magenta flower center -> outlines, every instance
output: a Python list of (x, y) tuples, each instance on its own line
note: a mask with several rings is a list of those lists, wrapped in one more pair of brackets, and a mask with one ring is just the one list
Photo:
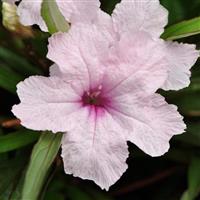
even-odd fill
[(106, 97), (105, 98), (103, 94), (102, 93), (102, 88), (100, 85), (98, 88), (85, 92), (84, 93), (82, 97), (82, 100), (83, 106), (91, 106), (100, 107), (104, 107), (105, 105), (108, 101)]

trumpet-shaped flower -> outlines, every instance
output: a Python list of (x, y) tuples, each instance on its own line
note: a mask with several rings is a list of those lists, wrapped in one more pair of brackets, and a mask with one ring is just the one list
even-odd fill
[(18, 84), (17, 90), (21, 103), (14, 106), (12, 111), (21, 121), (22, 125), (28, 128), (36, 130), (50, 130), (54, 132), (65, 132), (62, 142), (62, 154), (65, 172), (86, 179), (92, 180), (102, 188), (108, 189), (113, 184), (120, 178), (127, 168), (126, 160), (128, 156), (127, 141), (134, 143), (146, 153), (152, 156), (160, 156), (169, 150), (169, 141), (172, 136), (184, 132), (185, 126), (181, 116), (177, 111), (176, 106), (168, 104), (163, 97), (155, 93), (158, 88), (162, 87), (168, 75), (168, 62), (166, 62), (166, 49), (162, 42), (153, 40), (151, 36), (143, 31), (137, 32), (131, 35), (123, 34), (118, 42), (112, 36), (111, 32), (105, 29), (99, 30), (96, 26), (90, 25), (79, 26), (73, 26), (68, 33), (59, 33), (50, 38), (48, 57), (56, 63), (50, 70), (50, 77), (33, 76)]

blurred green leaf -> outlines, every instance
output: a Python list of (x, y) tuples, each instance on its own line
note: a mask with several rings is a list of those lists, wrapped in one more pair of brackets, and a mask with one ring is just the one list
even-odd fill
[(16, 87), (17, 83), (24, 79), (23, 76), (22, 76), (15, 72), (9, 69), (8, 67), (0, 66), (0, 87), (5, 89), (14, 94), (16, 93)]
[(194, 17), (199, 16), (200, 12), (199, 13), (200, 7), (200, 1), (198, 0), (178, 0), (160, 0), (161, 4), (166, 7), (169, 12), (169, 24), (174, 24), (181, 21), (185, 19), (189, 19), (194, 18)]
[(21, 192), (24, 175), (23, 175), (27, 160), (27, 155), (23, 153), (20, 153), (15, 155), (15, 157), (11, 159), (5, 159), (2, 161), (0, 161), (0, 199), (3, 200), (21, 200)]
[(161, 0), (161, 4), (169, 11), (169, 24), (173, 24), (183, 20), (185, 17), (185, 10), (183, 5), (182, 0), (171, 1), (167, 0)]
[(52, 1), (47, 0), (43, 0), (41, 12), (42, 12), (42, 16), (47, 25), (49, 32), (52, 34), (60, 31), (61, 32), (67, 32), (69, 28), (69, 25), (59, 10), (58, 6), (57, 5), (55, 0), (50, 0)]
[[(62, 191), (66, 191), (66, 187), (67, 183), (62, 180), (58, 179), (53, 179), (51, 183), (50, 183), (46, 193), (44, 193), (44, 200), (63, 200), (65, 195), (64, 195)], [(65, 178), (64, 180), (66, 180)]]
[(88, 194), (80, 189), (80, 188), (73, 186), (68, 185), (67, 187), (68, 191), (68, 196), (70, 200), (81, 200), (79, 199), (84, 200), (93, 200), (93, 198)]
[(0, 153), (3, 153), (17, 149), (22, 148), (22, 147), (34, 142), (38, 139), (39, 135), (38, 133), (30, 130), (25, 129), (23, 130), (17, 131), (13, 133), (10, 133), (6, 135), (0, 136)]
[(189, 200), (191, 200), (195, 199), (198, 195), (200, 191), (200, 157), (194, 157), (192, 160), (192, 161), (189, 167), (188, 176), (188, 192)]
[(46, 132), (42, 134), (38, 142), (34, 147), (33, 151), (32, 152), (31, 159), (26, 173), (25, 180), (23, 188), (22, 196), (22, 200), (26, 200), (28, 199), (33, 200), (37, 200), (41, 191), (44, 182), (47, 175), (48, 171), (56, 156), (60, 147), (60, 143), (62, 138), (62, 134), (60, 133), (55, 134)]
[(100, 200), (110, 200), (114, 199), (110, 197), (109, 194), (103, 191), (99, 190), (89, 189), (88, 187), (89, 191), (88, 189), (89, 194), (90, 194), (94, 197), (91, 199)]
[(198, 156), (194, 157), (193, 158), (190, 164), (188, 171), (188, 190), (184, 192), (183, 196), (182, 196), (181, 200), (195, 200), (198, 195), (199, 195), (200, 191), (200, 175), (199, 171), (200, 167), (200, 157), (196, 157)]
[(21, 73), (26, 75), (41, 74), (41, 70), (39, 70), (39, 68), (32, 66), (26, 59), (26, 58), (20, 56), (5, 48), (1, 47), (0, 48), (0, 57), (1, 61), (3, 61), (8, 64), (11, 68)]
[(175, 139), (194, 146), (200, 147), (200, 124), (198, 123), (190, 123), (188, 124), (187, 125), (187, 129), (186, 133), (185, 133), (181, 135), (176, 136), (176, 138)]
[(183, 38), (194, 35), (199, 34), (200, 34), (200, 17), (198, 17), (193, 19), (185, 21), (184, 21), (166, 28), (165, 32), (163, 33), (161, 37), (164, 39), (169, 40), (173, 40)]
[(182, 196), (181, 199), (182, 200), (191, 200), (189, 196), (189, 195), (188, 191), (185, 191)]

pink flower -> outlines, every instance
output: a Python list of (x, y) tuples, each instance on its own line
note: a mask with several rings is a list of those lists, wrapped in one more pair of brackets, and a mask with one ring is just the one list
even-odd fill
[[(140, 31), (144, 31), (151, 35), (155, 40), (161, 40), (159, 37), (163, 32), (168, 20), (168, 12), (164, 7), (160, 5), (159, 0), (122, 0), (116, 7), (113, 12), (112, 17), (110, 17), (105, 13), (99, 9), (100, 5), (99, 0), (90, 0), (86, 1), (82, 0), (56, 0), (58, 6), (61, 12), (67, 21), (73, 24), (80, 23), (92, 23), (97, 25), (101, 29), (105, 28), (109, 30), (113, 27), (111, 31), (113, 35), (116, 35), (116, 40), (120, 39), (121, 35), (128, 33), (130, 36)], [(169, 65), (167, 68), (168, 72), (168, 76), (162, 87), (164, 90), (178, 90), (183, 88), (189, 86), (191, 73), (190, 70), (199, 56), (199, 52), (195, 50), (195, 46), (193, 45), (168, 42), (162, 41), (166, 49), (165, 52), (169, 54), (165, 58)], [(21, 22), (26, 25), (38, 24), (44, 32), (48, 30), (40, 14), (42, 0), (35, 0), (34, 3), (26, 0), (22, 0), (18, 8), (18, 13), (19, 13)]]
[(18, 14), (20, 18), (20, 22), (24, 25), (26, 26), (30, 26), (36, 24), (42, 29), (40, 30), (47, 32), (48, 30), (46, 25), (41, 15), (41, 6), (42, 0), (36, 0), (30, 1), (26, 0), (22, 0), (19, 5), (18, 8)]
[[(144, 31), (151, 35), (152, 38), (156, 40), (162, 40), (158, 37), (164, 32), (164, 28), (167, 24), (168, 20), (168, 13), (166, 9), (161, 5), (160, 6), (159, 0), (122, 0), (116, 7), (113, 12), (112, 17), (113, 24), (115, 32), (118, 33), (119, 37), (125, 33), (129, 33), (131, 35), (140, 31)], [(183, 88), (189, 86), (191, 73), (190, 70), (196, 61), (199, 56), (199, 52), (195, 50), (195, 45), (183, 44), (162, 41), (165, 47), (165, 51), (167, 55), (168, 54), (165, 58), (169, 65), (167, 69), (168, 71), (168, 76), (162, 87), (163, 89), (168, 90), (178, 90)]]
[[(97, 21), (100, 10), (99, 8), (101, 3), (97, 0), (86, 0), (88, 1), (82, 0), (56, 0), (56, 2), (61, 12), (67, 21), (73, 24), (78, 22), (85, 23), (89, 23), (93, 21)], [(40, 26), (41, 30), (42, 30), (46, 32), (48, 31), (47, 27), (41, 15), (41, 10), (42, 0), (22, 0), (19, 5), (18, 8), (18, 13), (20, 17), (20, 20), (23, 25), (32, 25), (36, 24)], [(6, 0), (9, 2), (13, 3), (20, 0)]]
[[(45, 31), (47, 32), (48, 30), (46, 25), (41, 15), (41, 6), (42, 0), (36, 0), (30, 1), (26, 0), (22, 0), (19, 4), (18, 8), (17, 9), (18, 14), (20, 18), (20, 21), (23, 25), (28, 26), (36, 24), (40, 26), (41, 30)], [(20, 1), (18, 0), (3, 0), (6, 2), (13, 4), (16, 2)]]
[(68, 33), (63, 33), (57, 34), (50, 38), (48, 57), (56, 63), (50, 70), (50, 77), (33, 76), (18, 84), (17, 90), (21, 103), (14, 106), (12, 111), (21, 121), (25, 127), (36, 130), (50, 130), (54, 132), (65, 132), (62, 142), (62, 154), (65, 172), (86, 179), (92, 180), (102, 188), (108, 189), (113, 184), (120, 178), (127, 168), (126, 160), (128, 156), (127, 141), (131, 141), (146, 153), (152, 156), (160, 156), (169, 150), (169, 141), (172, 136), (184, 132), (185, 126), (181, 116), (177, 111), (176, 106), (167, 104), (162, 96), (155, 93), (158, 88), (162, 87), (168, 75), (168, 64), (165, 59), (166, 55), (166, 50), (162, 41), (154, 41), (151, 36), (143, 31), (136, 32), (131, 36), (123, 34), (118, 42), (113, 38), (110, 30), (97, 28), (95, 25), (85, 25), (73, 26)]

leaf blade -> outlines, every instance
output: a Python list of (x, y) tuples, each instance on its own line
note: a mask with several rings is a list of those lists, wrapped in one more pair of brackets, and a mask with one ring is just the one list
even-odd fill
[(14, 94), (16, 94), (16, 87), (17, 83), (24, 79), (24, 77), (13, 71), (8, 68), (9, 67), (0, 66), (0, 87)]
[(173, 40), (187, 37), (192, 36), (198, 34), (200, 34), (200, 17), (198, 17), (190, 20), (184, 21), (181, 22), (171, 26), (167, 28), (166, 28), (165, 32), (161, 35), (161, 38), (168, 40)]
[(59, 9), (55, 1), (55, 0), (50, 1), (48, 0), (43, 0), (42, 7), (41, 11), (42, 15), (43, 18), (46, 23), (47, 26), (50, 33), (52, 34), (60, 31), (61, 32), (67, 32), (69, 28), (69, 25), (59, 10)]
[(22, 200), (26, 200), (29, 199), (33, 200), (37, 200), (41, 190), (48, 171), (56, 156), (60, 147), (60, 143), (62, 138), (62, 134), (60, 133), (55, 134), (49, 133), (45, 133), (43, 134), (42, 134), (38, 142), (34, 147), (32, 153), (30, 162), (26, 173), (25, 180), (23, 188), (22, 196)]
[(10, 151), (18, 149), (29, 144), (34, 142), (38, 139), (39, 135), (39, 134), (33, 131), (25, 129), (25, 130), (16, 131), (16, 132), (5, 135), (0, 137), (0, 153), (4, 153)]
[(195, 199), (198, 195), (200, 192), (200, 175), (199, 171), (200, 165), (200, 157), (194, 157), (191, 162), (188, 173), (188, 185), (189, 183), (188, 193), (189, 199)]

